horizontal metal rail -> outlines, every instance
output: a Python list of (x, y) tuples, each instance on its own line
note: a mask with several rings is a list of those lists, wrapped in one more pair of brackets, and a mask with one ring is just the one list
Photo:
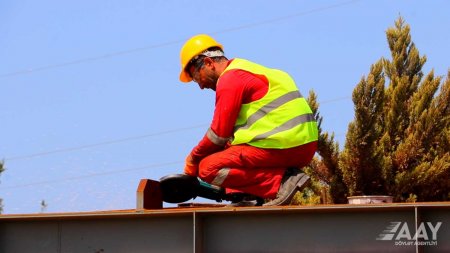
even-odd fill
[(20, 253), (24, 252), (43, 253), (55, 252), (60, 253), (79, 253), (159, 252), (293, 252), (450, 252), (450, 202), (437, 203), (392, 204), (370, 205), (342, 205), (299, 207), (295, 206), (279, 207), (239, 207), (171, 208), (148, 210), (132, 210), (77, 213), (10, 215), (0, 215), (0, 253)]

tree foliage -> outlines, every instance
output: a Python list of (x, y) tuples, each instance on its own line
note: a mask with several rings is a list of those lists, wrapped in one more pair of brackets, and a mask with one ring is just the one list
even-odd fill
[(311, 187), (316, 195), (322, 196), (322, 202), (328, 202), (323, 200), (329, 197), (332, 199), (329, 202), (336, 203), (346, 203), (346, 189), (341, 172), (338, 167), (339, 157), (339, 145), (334, 139), (334, 133), (328, 134), (330, 133), (322, 131), (322, 124), (323, 118), (320, 114), (319, 109), (319, 104), (317, 101), (317, 95), (311, 90), (308, 97), (308, 102), (313, 112), (315, 119), (318, 124), (319, 139), (318, 140), (318, 150), (317, 152), (321, 158), (315, 157), (311, 163), (309, 168), (305, 168), (307, 173), (312, 176), (312, 182)]
[(340, 156), (339, 167), (342, 172), (344, 181), (348, 188), (350, 195), (365, 194), (386, 194), (393, 195), (397, 201), (405, 201), (411, 196), (420, 201), (445, 200), (449, 198), (450, 180), (450, 131), (450, 71), (443, 83), (441, 77), (436, 77), (433, 70), (424, 77), (422, 68), (426, 61), (426, 57), (420, 55), (411, 38), (409, 25), (400, 17), (395, 23), (395, 27), (389, 28), (386, 33), (392, 60), (382, 59), (372, 65), (369, 75), (361, 80), (353, 91), (353, 100), (355, 108), (355, 118), (349, 125), (345, 146)]
[(340, 158), (339, 164), (350, 195), (359, 195), (363, 193), (369, 192), (378, 194), (384, 191), (384, 182), (381, 176), (383, 163), (383, 154), (376, 143), (383, 133), (383, 126), (382, 121), (384, 88), (385, 80), (383, 74), (382, 62), (378, 62), (372, 66), (368, 77), (362, 79), (353, 92), (353, 100), (355, 107), (355, 120), (349, 124), (345, 146)]
[[(438, 201), (450, 199), (450, 69), (445, 78), (435, 75), (433, 70), (424, 76), (422, 70), (427, 58), (420, 55), (411, 38), (409, 25), (405, 24), (403, 18), (399, 17), (394, 26), (386, 31), (388, 45), (391, 53), (391, 59), (382, 58), (372, 65), (368, 75), (361, 78), (352, 95), (355, 113), (354, 119), (349, 125), (343, 150), (339, 152), (339, 145), (334, 139), (334, 135), (322, 131), (321, 125), (323, 120), (318, 110), (317, 96), (311, 91), (308, 100), (319, 126), (318, 155), (306, 170), (313, 178), (312, 190), (317, 195), (327, 189), (333, 203), (347, 203), (346, 197), (354, 195), (393, 195), (396, 201)], [(309, 201), (304, 192), (299, 202)]]

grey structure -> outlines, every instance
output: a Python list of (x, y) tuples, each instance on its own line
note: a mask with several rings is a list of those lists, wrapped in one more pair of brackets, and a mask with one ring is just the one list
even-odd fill
[[(378, 252), (450, 252), (450, 203), (440, 203), (363, 205), (344, 205), (301, 207), (220, 207), (198, 208), (168, 208), (157, 210), (132, 210), (99, 212), (23, 215), (0, 215), (0, 253), (91, 253), (196, 252), (235, 252)], [(401, 222), (408, 225), (410, 235), (414, 236), (417, 227), (428, 222), (432, 224), (442, 223), (436, 234), (436, 245), (428, 246), (405, 240), (405, 230), (396, 229), (392, 240), (377, 240), (392, 222)], [(428, 228), (427, 233), (431, 242), (432, 233)], [(394, 239), (402, 232), (399, 240)]]

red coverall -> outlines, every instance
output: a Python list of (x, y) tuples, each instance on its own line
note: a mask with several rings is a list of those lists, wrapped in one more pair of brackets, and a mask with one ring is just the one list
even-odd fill
[[(302, 167), (307, 165), (313, 157), (317, 147), (317, 141), (289, 149), (266, 149), (245, 145), (233, 145), (225, 147), (214, 144), (206, 135), (191, 152), (192, 161), (199, 165), (198, 176), (206, 182), (211, 183), (216, 177), (221, 168), (230, 168), (229, 172), (219, 186), (226, 188), (227, 192), (242, 192), (265, 198), (275, 198), (281, 183), (282, 177), (287, 167)], [(237, 69), (228, 71), (221, 76), (216, 86), (216, 102), (214, 114), (210, 128), (218, 137), (229, 138), (233, 136), (233, 129), (242, 104), (250, 103), (263, 97), (268, 92), (268, 81), (265, 76), (253, 74), (246, 71)]]

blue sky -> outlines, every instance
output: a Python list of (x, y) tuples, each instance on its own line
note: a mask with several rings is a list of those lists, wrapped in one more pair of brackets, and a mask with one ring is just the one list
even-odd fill
[(449, 1), (388, 0), (268, 1), (201, 1), (197, 0), (169, 1), (110, 1), (57, 1), (5, 0), (0, 2), (0, 159), (4, 159), (6, 170), (0, 177), (0, 198), (3, 198), (4, 213), (40, 213), (42, 199), (48, 204), (45, 212), (64, 212), (121, 209), (135, 208), (135, 192), (140, 178), (158, 179), (164, 175), (181, 172), (184, 158), (202, 137), (211, 120), (214, 104), (213, 91), (200, 90), (196, 84), (183, 84), (179, 82), (179, 51), (184, 41), (195, 34), (208, 33), (224, 45), (227, 56), (245, 58), (267, 66), (287, 71), (296, 81), (302, 93), (306, 95), (312, 88), (317, 93), (325, 131), (335, 132), (339, 141), (343, 145), (348, 124), (353, 118), (352, 90), (362, 77), (368, 73), (371, 65), (382, 57), (390, 58), (385, 32), (401, 14), (411, 27), (412, 38), (421, 53), (428, 57), (424, 72), (434, 69), (436, 75), (445, 75), (450, 65)]

